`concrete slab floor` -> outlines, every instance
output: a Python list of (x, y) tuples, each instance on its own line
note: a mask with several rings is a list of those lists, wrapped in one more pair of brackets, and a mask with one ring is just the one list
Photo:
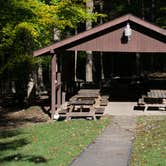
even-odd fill
[(138, 105), (137, 104), (136, 102), (110, 102), (109, 101), (108, 106), (105, 107), (105, 113), (103, 114), (107, 115), (111, 115), (116, 116), (120, 115), (120, 116), (124, 115), (129, 116), (136, 116), (151, 115), (166, 115), (166, 111), (142, 111), (134, 110), (134, 106)]

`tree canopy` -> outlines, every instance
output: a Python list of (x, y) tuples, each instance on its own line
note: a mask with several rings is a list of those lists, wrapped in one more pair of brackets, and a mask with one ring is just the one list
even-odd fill
[(77, 0), (33, 0), (2, 0), (0, 8), (0, 56), (0, 72), (2, 73), (7, 66), (11, 66), (7, 63), (11, 63), (11, 59), (14, 60), (13, 58), (22, 56), (26, 54), (31, 54), (32, 50), (36, 49), (43, 46), (47, 45), (53, 41), (53, 28), (56, 27), (60, 31), (65, 31), (66, 27), (72, 29), (76, 28), (77, 24), (81, 22), (85, 22), (87, 19), (91, 19), (95, 20), (99, 14), (96, 13), (90, 14), (87, 13), (84, 6), (82, 2)]
[(1, 36), (0, 41), (0, 50), (3, 51), (3, 50), (8, 51), (12, 48), (12, 52), (21, 53), (28, 53), (35, 48), (41, 47), (51, 42), (53, 35), (53, 28), (55, 27), (62, 31), (65, 30), (66, 27), (75, 28), (79, 22), (85, 22), (86, 19), (90, 18), (95, 19), (98, 14), (94, 13), (91, 15), (87, 14), (85, 9), (83, 5), (79, 2), (74, 0), (61, 0), (63, 1), (57, 0), (44, 1), (36, 0), (2, 0), (0, 8), (0, 12), (1, 16), (0, 21), (0, 32)]
[[(43, 47), (53, 42), (53, 29), (56, 28), (61, 34), (65, 34), (64, 32), (75, 30), (80, 23), (84, 23), (88, 20), (97, 21), (97, 18), (105, 16), (98, 13), (103, 13), (109, 16), (105, 17), (105, 21), (112, 19), (126, 13), (132, 13), (140, 17), (157, 24), (162, 27), (165, 28), (166, 25), (165, 14), (166, 9), (165, 2), (161, 0), (149, 0), (145, 1), (139, 0), (124, 0), (126, 1), (116, 0), (105, 1), (103, 0), (94, 0), (94, 8), (93, 13), (88, 13), (86, 9), (86, 0), (1, 0), (0, 11), (0, 77), (4, 79), (12, 79), (18, 81), (21, 77), (26, 75), (28, 81), (28, 76), (32, 71), (33, 66), (37, 63), (34, 59), (30, 56), (33, 50)], [(97, 7), (101, 5), (102, 3), (103, 7)], [(64, 35), (62, 38), (66, 37)]]
[(53, 42), (53, 29), (56, 28), (63, 34), (66, 30), (72, 29), (76, 29), (78, 23), (82, 23), (89, 19), (95, 21), (97, 17), (102, 15), (96, 13), (88, 14), (84, 5), (84, 3), (80, 0), (18, 0), (1, 0), (0, 11), (0, 73), (0, 77), (5, 81), (10, 80), (14, 80), (18, 86), (19, 92), (26, 88), (29, 76), (33, 71), (33, 67), (37, 62), (30, 56), (33, 50), (47, 45)]

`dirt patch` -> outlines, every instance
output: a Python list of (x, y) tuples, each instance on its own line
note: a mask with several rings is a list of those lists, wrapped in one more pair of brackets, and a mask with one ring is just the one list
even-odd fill
[(40, 106), (33, 106), (27, 109), (9, 108), (4, 108), (0, 106), (0, 129), (10, 129), (23, 126), (24, 125), (29, 125), (39, 123), (47, 122), (51, 119), (50, 118), (46, 113), (44, 113)]

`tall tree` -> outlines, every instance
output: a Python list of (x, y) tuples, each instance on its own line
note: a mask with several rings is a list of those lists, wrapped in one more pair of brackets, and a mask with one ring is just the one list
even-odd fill
[[(93, 55), (92, 51), (87, 51), (86, 54), (87, 52), (86, 65), (86, 82), (93, 82)], [(93, 0), (86, 0), (86, 5), (87, 13), (88, 13), (92, 14), (94, 5)], [(86, 30), (88, 30), (92, 28), (92, 20), (90, 19), (89, 18), (86, 22)]]
[[(105, 79), (104, 72), (103, 59), (103, 52), (100, 52), (100, 60), (101, 74), (101, 80), (104, 80)], [(99, 5), (99, 9), (100, 13), (103, 13), (103, 6), (104, 2), (103, 1), (99, 1), (98, 3)], [(100, 24), (103, 24), (103, 19), (101, 16), (100, 20)]]

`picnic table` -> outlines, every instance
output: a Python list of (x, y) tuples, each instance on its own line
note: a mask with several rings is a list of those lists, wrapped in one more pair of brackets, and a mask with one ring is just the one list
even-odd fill
[(148, 91), (148, 97), (155, 98), (162, 98), (162, 99), (166, 98), (166, 90), (159, 90), (153, 89), (152, 91), (151, 89), (149, 93)]
[(93, 99), (89, 99), (91, 100), (75, 100), (71, 101), (68, 103), (69, 111), (68, 113), (67, 111), (66, 118), (67, 120), (71, 119), (73, 117), (91, 117), (95, 120), (96, 120), (95, 111), (95, 106), (94, 108), (95, 100)]
[(104, 107), (101, 107), (100, 105), (101, 99), (99, 91), (99, 89), (82, 89), (77, 92), (79, 93), (75, 95), (71, 98), (70, 99), (67, 105), (67, 107), (66, 111), (63, 111), (59, 112), (61, 116), (62, 117), (66, 117), (66, 120), (68, 120), (72, 118), (73, 117), (92, 117), (95, 121), (96, 119), (96, 117), (100, 117), (103, 115), (104, 111)]
[(99, 95), (100, 94), (100, 90), (98, 89), (80, 89), (78, 92), (78, 94), (94, 94)]
[(85, 100), (96, 99), (100, 96), (97, 94), (88, 94), (84, 93), (86, 94), (78, 94), (74, 96), (70, 99), (70, 101), (77, 100)]
[(154, 89), (152, 89), (148, 92), (146, 93), (148, 94), (141, 97), (143, 98), (139, 99), (138, 104), (138, 106), (140, 106), (144, 107), (144, 111), (156, 109), (159, 110), (166, 110), (166, 101), (165, 103), (166, 95), (166, 90)]

